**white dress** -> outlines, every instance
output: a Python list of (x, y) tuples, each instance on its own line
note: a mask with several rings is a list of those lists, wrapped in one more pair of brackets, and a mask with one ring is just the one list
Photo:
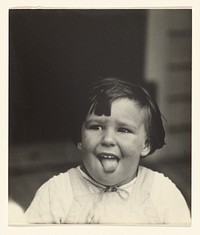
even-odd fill
[(127, 184), (122, 186), (109, 188), (99, 184), (83, 172), (79, 166), (52, 178), (43, 185), (37, 192), (34, 199), (26, 212), (26, 216), (29, 223), (90, 223), (113, 224), (162, 224), (185, 225), (189, 225), (190, 221), (190, 213), (184, 198), (173, 182), (162, 174), (151, 170), (141, 166), (139, 167), (137, 177)]

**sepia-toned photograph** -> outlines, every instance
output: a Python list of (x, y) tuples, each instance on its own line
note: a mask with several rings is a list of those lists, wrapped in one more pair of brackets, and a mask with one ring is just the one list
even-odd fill
[(192, 72), (192, 9), (86, 9), (9, 9), (9, 120), (8, 199), (8, 221), (9, 225), (86, 224), (145, 226), (153, 225), (158, 226), (163, 225), (167, 226), (190, 227), (192, 222), (191, 211), (191, 171), (191, 120)]

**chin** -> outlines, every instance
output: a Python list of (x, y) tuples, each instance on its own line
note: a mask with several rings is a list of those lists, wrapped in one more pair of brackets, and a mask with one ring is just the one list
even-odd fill
[(105, 186), (114, 186), (119, 184), (119, 182), (116, 182), (118, 181), (111, 179), (107, 179), (110, 177), (108, 176), (109, 177), (105, 179), (104, 177), (104, 179), (100, 178), (101, 179), (97, 178), (99, 179), (95, 178), (97, 179), (94, 178), (97, 182)]

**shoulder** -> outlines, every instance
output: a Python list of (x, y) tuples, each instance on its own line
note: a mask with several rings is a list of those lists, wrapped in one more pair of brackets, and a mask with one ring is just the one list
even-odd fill
[(165, 199), (167, 196), (167, 200), (169, 200), (169, 196), (172, 195), (177, 194), (181, 194), (179, 190), (169, 177), (165, 176), (164, 174), (150, 169), (142, 166), (140, 168), (140, 177), (143, 178), (143, 181), (148, 181), (151, 186), (149, 189), (152, 196), (155, 197), (159, 195), (161, 196), (162, 195)]
[(167, 186), (172, 187), (176, 187), (174, 183), (167, 177), (162, 173), (152, 170), (143, 166), (140, 166), (139, 168), (139, 172), (141, 179), (142, 177), (144, 181), (149, 180), (152, 186), (152, 191), (154, 188), (154, 187), (158, 186), (158, 185), (162, 187), (166, 187)]
[(60, 173), (58, 176), (54, 176), (41, 186), (36, 193), (34, 198), (26, 212), (26, 218), (29, 223), (59, 223), (63, 221), (71, 206), (71, 203), (73, 199), (73, 193), (70, 178), (69, 176), (71, 171), (75, 171), (75, 169), (73, 168), (68, 171), (64, 173)]
[(78, 167), (76, 168), (72, 168), (67, 171), (63, 173), (59, 173), (58, 175), (55, 175), (48, 180), (40, 187), (38, 191), (41, 191), (45, 189), (46, 188), (52, 187), (53, 188), (57, 188), (58, 190), (62, 188), (63, 189), (69, 186), (70, 182), (70, 174), (72, 174), (76, 172), (78, 168)]
[(57, 174), (59, 175), (55, 175), (48, 180), (38, 189), (37, 194), (39, 194), (45, 191), (54, 190), (57, 192), (59, 192), (62, 188), (62, 190), (66, 188), (66, 186), (68, 187), (70, 183), (69, 175), (69, 171), (66, 171), (68, 172)]
[(155, 187), (159, 185), (165, 187), (164, 185), (171, 185), (173, 184), (171, 180), (162, 173), (155, 171), (143, 166), (140, 166), (139, 168), (138, 175), (139, 181), (141, 186), (147, 187), (148, 189), (148, 191), (152, 191), (154, 188)]
[(166, 223), (180, 224), (189, 223), (190, 219), (190, 213), (188, 207), (184, 198), (182, 194), (175, 184), (167, 177), (162, 173), (160, 173), (144, 167), (142, 167), (141, 171), (145, 178), (148, 177), (152, 179), (151, 182), (151, 187), (149, 187), (149, 194), (153, 204), (162, 221)]

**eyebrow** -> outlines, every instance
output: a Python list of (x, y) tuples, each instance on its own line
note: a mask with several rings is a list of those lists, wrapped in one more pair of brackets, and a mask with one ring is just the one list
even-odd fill
[(138, 127), (133, 124), (128, 123), (130, 122), (125, 122), (119, 121), (117, 122), (118, 126), (127, 127), (128, 127), (135, 130), (136, 132), (138, 130), (140, 126), (138, 126)]
[(96, 122), (101, 123), (105, 122), (105, 119), (102, 120), (102, 116), (101, 118), (96, 117), (94, 118), (90, 118), (84, 122), (86, 123), (84, 124), (88, 124), (92, 122)]

